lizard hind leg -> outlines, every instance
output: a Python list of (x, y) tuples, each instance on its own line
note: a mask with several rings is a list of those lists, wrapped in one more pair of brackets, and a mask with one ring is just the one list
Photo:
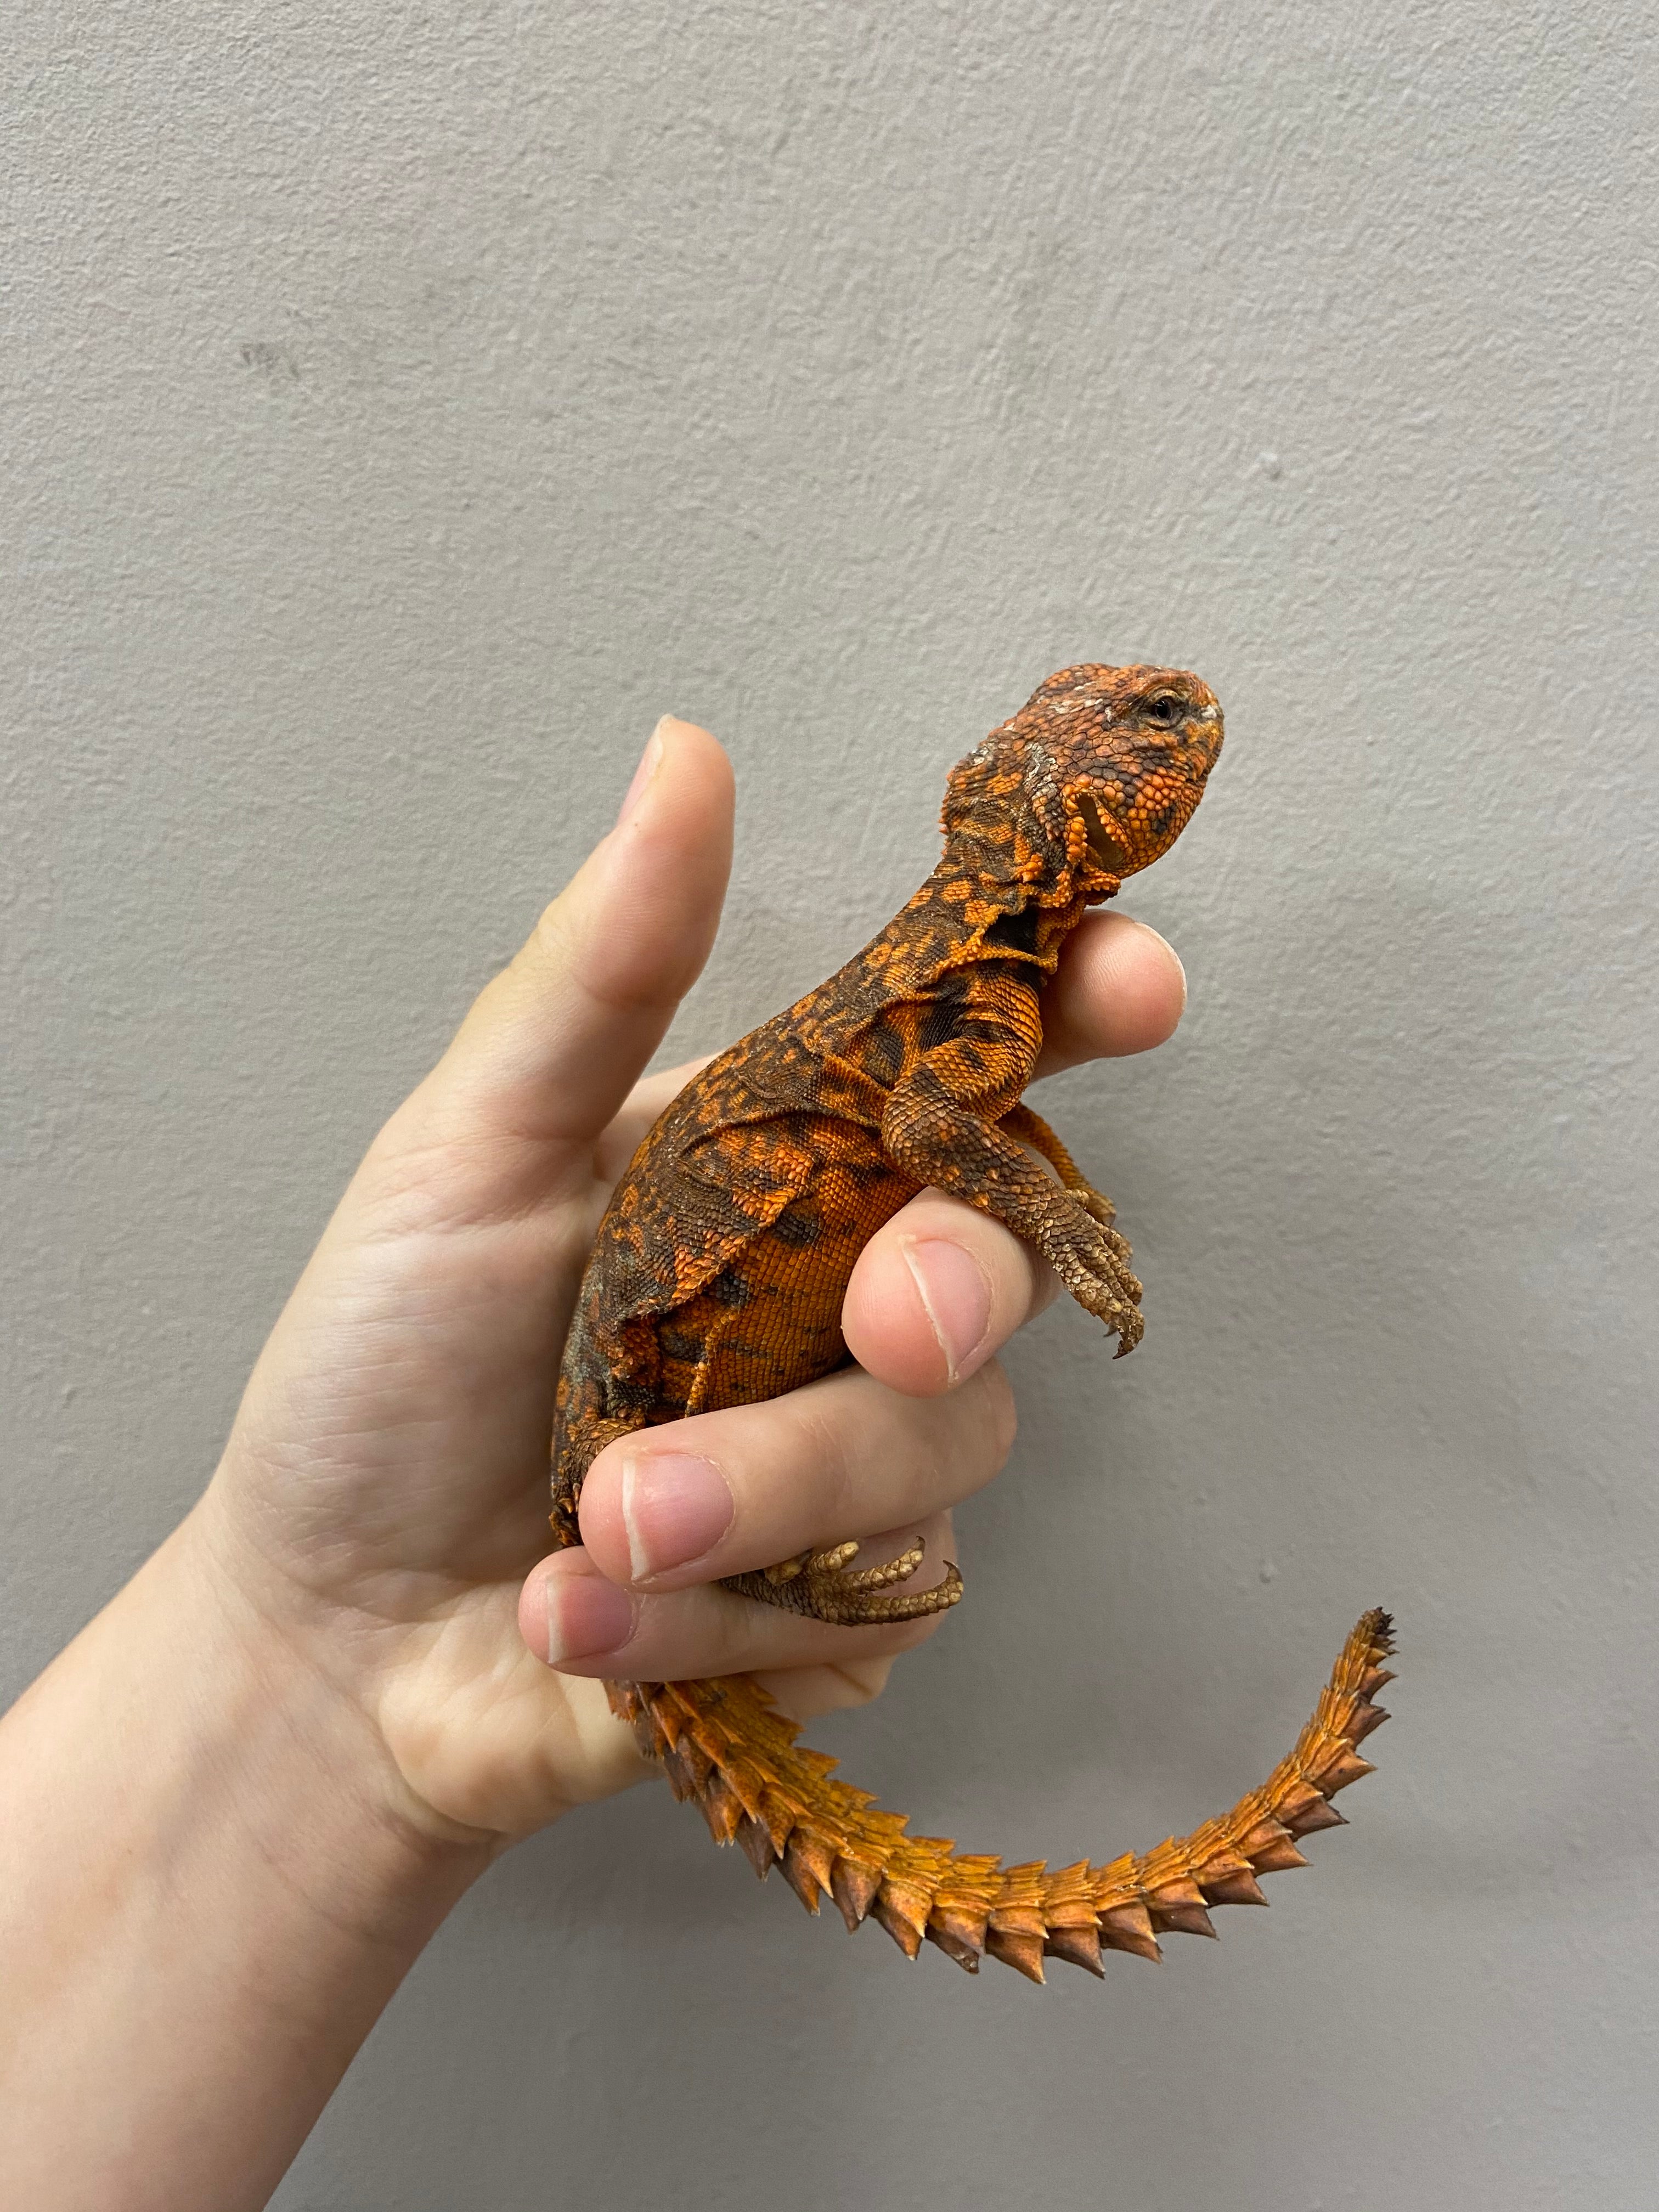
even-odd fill
[(919, 1536), (895, 1559), (874, 1566), (854, 1570), (849, 1565), (860, 1549), (856, 1540), (799, 1554), (762, 1571), (723, 1578), (725, 1587), (781, 1608), (838, 1625), (855, 1626), (900, 1622), (929, 1616), (954, 1606), (963, 1595), (963, 1580), (955, 1564), (947, 1561), (944, 1580), (928, 1589), (905, 1591), (896, 1587), (908, 1581), (923, 1562), (926, 1544)]

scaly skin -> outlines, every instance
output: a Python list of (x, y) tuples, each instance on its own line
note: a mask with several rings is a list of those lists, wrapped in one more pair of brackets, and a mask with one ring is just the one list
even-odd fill
[(1355, 1747), (1389, 1716), (1371, 1700), (1392, 1674), (1382, 1663), (1393, 1648), (1388, 1614), (1372, 1610), (1355, 1627), (1315, 1711), (1290, 1755), (1224, 1817), (1143, 1855), (1049, 1870), (1042, 1862), (1005, 1868), (997, 1857), (957, 1853), (949, 1839), (905, 1836), (903, 1817), (881, 1811), (867, 1794), (831, 1778), (836, 1760), (794, 1744), (796, 1732), (750, 1676), (672, 1684), (611, 1685), (613, 1709), (631, 1721), (641, 1748), (664, 1764), (676, 1796), (696, 1798), (717, 1842), (738, 1841), (763, 1879), (775, 1862), (810, 1912), (829, 1894), (851, 1929), (872, 1916), (913, 1960), (925, 1937), (972, 1973), (987, 1954), (1041, 1984), (1047, 1956), (1103, 1973), (1102, 1952), (1116, 1949), (1157, 1960), (1159, 1932), (1214, 1935), (1207, 1908), (1217, 1904), (1267, 1904), (1255, 1876), (1306, 1864), (1295, 1839), (1344, 1821), (1328, 1800), (1373, 1769)]
[[(839, 1315), (852, 1267), (866, 1240), (926, 1184), (988, 1210), (1035, 1246), (1126, 1353), (1141, 1339), (1140, 1291), (1109, 1201), (1091, 1187), (1051, 1129), (1020, 1102), (1042, 1043), (1040, 991), (1083, 913), (1169, 848), (1194, 811), (1223, 740), (1221, 708), (1197, 677), (1169, 668), (1078, 665), (1052, 677), (951, 775), (939, 865), (897, 917), (836, 976), (713, 1062), (681, 1091), (649, 1133), (611, 1199), (580, 1291), (560, 1377), (554, 1449), (554, 1534), (575, 1544), (582, 1479), (603, 1447), (639, 1427), (783, 1394), (845, 1363)], [(1357, 1626), (1316, 1714), (1290, 1759), (1228, 1816), (1149, 1856), (1049, 1874), (903, 1835), (904, 1821), (829, 1776), (835, 1763), (804, 1748), (751, 1680), (612, 1685), (612, 1700), (681, 1795), (696, 1795), (718, 1838), (741, 1841), (763, 1874), (776, 1860), (811, 1910), (830, 1893), (852, 1924), (872, 1912), (913, 1957), (925, 1935), (970, 1970), (986, 1951), (1041, 1981), (1045, 1954), (1097, 1969), (1102, 1945), (1156, 1954), (1156, 1929), (1210, 1930), (1205, 1903), (1262, 1900), (1254, 1873), (1303, 1863), (1292, 1838), (1336, 1820), (1328, 1798), (1369, 1768), (1354, 1747), (1383, 1716), (1370, 1701), (1389, 1645), (1387, 1617), (1371, 1613)], [(931, 1589), (905, 1589), (922, 1558), (919, 1542), (893, 1563), (860, 1570), (851, 1541), (727, 1581), (748, 1597), (842, 1624), (914, 1619), (957, 1602), (963, 1584), (953, 1564)]]

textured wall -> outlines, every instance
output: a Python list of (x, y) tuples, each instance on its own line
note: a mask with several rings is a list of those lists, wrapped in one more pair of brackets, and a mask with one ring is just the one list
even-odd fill
[(1132, 899), (1187, 957), (1193, 1008), (1169, 1050), (1051, 1086), (1055, 1118), (1119, 1200), (1149, 1282), (1146, 1346), (1116, 1368), (1079, 1315), (1054, 1312), (1013, 1355), (1024, 1427), (1009, 1476), (962, 1516), (972, 1600), (876, 1711), (819, 1728), (860, 1780), (981, 1848), (1097, 1857), (1195, 1821), (1265, 1770), (1361, 1605), (1397, 1607), (1405, 1671), (1353, 1827), (1211, 1946), (1035, 1990), (810, 1923), (660, 1794), (635, 1793), (517, 1852), (458, 1912), (390, 2012), (280, 2195), (283, 2212), (542, 2212), (542, 2207), (1123, 2207), (1128, 2212), (1650, 2207), (1655, 2153), (1653, 1417), (1655, 688), (1654, 29), (1636, 2), (1130, 5), (646, 0), (632, 6), (21, 0), (6, 32), (4, 815), (4, 1670), (20, 1686), (173, 1522), (209, 1472), (249, 1362), (363, 1143), (608, 817), (658, 712), (700, 717), (730, 743), (744, 789), (728, 929), (676, 1041), (715, 1043), (827, 972), (927, 870), (942, 769), (1055, 664), (1148, 655), (1200, 667), (1227, 702), (1231, 749), (1196, 828)]

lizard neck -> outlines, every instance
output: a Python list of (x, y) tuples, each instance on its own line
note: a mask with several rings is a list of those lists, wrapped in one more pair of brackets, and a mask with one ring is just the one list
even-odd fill
[(1006, 848), (988, 848), (976, 838), (953, 830), (934, 870), (891, 922), (860, 957), (860, 982), (884, 1001), (915, 995), (945, 972), (992, 958), (1034, 966), (1044, 977), (1054, 973), (1062, 945), (1091, 902), (1110, 893), (1081, 886), (1070, 866), (1049, 874), (1008, 870)]
[(1072, 913), (1073, 925), (1084, 905), (1115, 895), (1121, 882), (1091, 852), (1083, 808), (1068, 803), (1058, 764), (1050, 752), (1031, 738), (1012, 747), (995, 732), (955, 768), (949, 780), (941, 817), (945, 842), (939, 869), (957, 873), (973, 887), (972, 904), (993, 907), (1003, 914), (1028, 912), (1034, 908)]

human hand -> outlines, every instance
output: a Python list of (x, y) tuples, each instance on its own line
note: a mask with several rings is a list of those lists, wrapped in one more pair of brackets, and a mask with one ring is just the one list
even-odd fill
[[(389, 1816), (433, 1836), (504, 1843), (646, 1772), (628, 1729), (610, 1714), (599, 1677), (670, 1678), (755, 1670), (797, 1718), (877, 1694), (895, 1655), (934, 1632), (939, 1620), (845, 1629), (757, 1606), (715, 1586), (716, 1579), (848, 1535), (922, 1533), (936, 1569), (947, 1552), (949, 1508), (994, 1475), (1012, 1442), (1013, 1409), (995, 1351), (1055, 1290), (1031, 1249), (978, 1211), (925, 1191), (872, 1239), (848, 1286), (843, 1329), (859, 1364), (781, 1399), (654, 1428), (600, 1455), (582, 1492), (583, 1547), (526, 1566), (546, 1545), (550, 1433), (559, 1350), (588, 1249), (611, 1187), (684, 1071), (636, 1079), (711, 946), (730, 858), (732, 783), (724, 753), (704, 732), (672, 720), (659, 726), (617, 826), (544, 915), (526, 949), (481, 994), (446, 1055), (371, 1146), (257, 1366), (216, 1480), (181, 1533), (221, 1601), (320, 1686), (360, 1777)], [(1097, 915), (1073, 934), (1045, 1000), (1042, 1075), (1089, 1058), (1146, 1049), (1174, 1030), (1185, 994), (1179, 963), (1160, 938), (1121, 915)], [(669, 1455), (691, 1455), (716, 1471), (702, 1499), (663, 1474)]]

